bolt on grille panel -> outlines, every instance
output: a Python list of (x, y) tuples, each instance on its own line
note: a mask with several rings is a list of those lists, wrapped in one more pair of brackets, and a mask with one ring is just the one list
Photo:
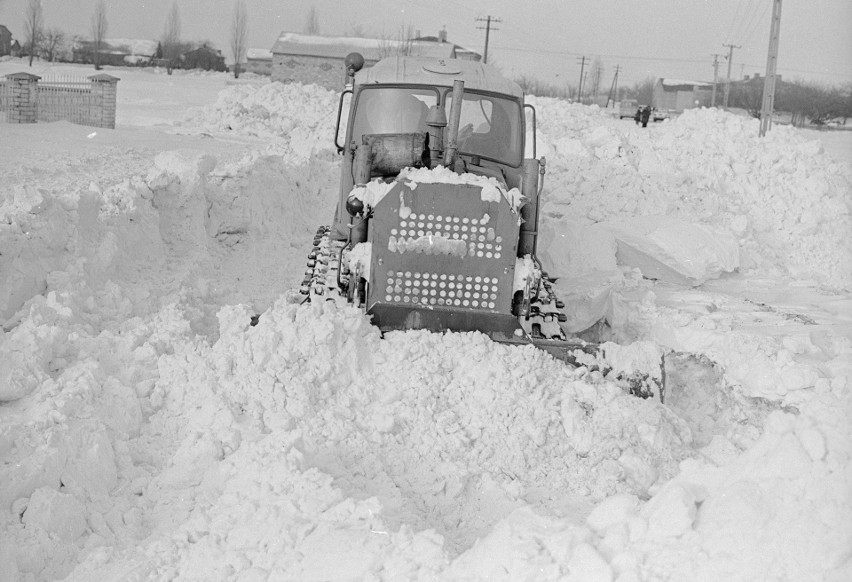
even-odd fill
[(369, 235), (372, 247), (370, 282), (367, 303), (371, 306), (377, 303), (442, 310), (477, 310), (511, 314), (512, 289), (519, 228), (518, 217), (504, 199), (499, 202), (482, 200), (481, 187), (461, 184), (416, 184), (413, 188), (403, 182), (396, 185), (374, 209)]

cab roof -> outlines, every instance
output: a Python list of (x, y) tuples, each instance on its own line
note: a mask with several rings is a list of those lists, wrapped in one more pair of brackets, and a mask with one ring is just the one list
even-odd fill
[(463, 80), (465, 89), (488, 91), (504, 94), (523, 99), (523, 92), (519, 85), (501, 75), (495, 68), (479, 62), (459, 59), (432, 59), (420, 57), (407, 57), (401, 56), (385, 58), (371, 67), (363, 69), (356, 74), (356, 85), (375, 84), (410, 84), (452, 87), (455, 80)]

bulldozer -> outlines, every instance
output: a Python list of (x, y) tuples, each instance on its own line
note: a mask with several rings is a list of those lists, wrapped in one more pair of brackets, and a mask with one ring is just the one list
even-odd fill
[[(485, 63), (465, 60), (394, 56), (366, 67), (363, 56), (354, 52), (345, 59), (345, 87), (340, 96), (333, 144), (342, 157), (339, 196), (332, 224), (318, 228), (295, 301), (337, 300), (361, 307), (382, 332), (422, 329), (438, 332), (480, 332), (503, 344), (535, 346), (574, 366), (582, 365), (608, 373), (612, 369), (601, 346), (567, 334), (561, 324), (567, 320), (563, 302), (554, 294), (553, 283), (537, 258), (540, 201), (547, 161), (536, 156), (536, 112), (519, 86)], [(631, 370), (615, 373), (629, 391), (640, 396), (663, 398), (664, 373)]]

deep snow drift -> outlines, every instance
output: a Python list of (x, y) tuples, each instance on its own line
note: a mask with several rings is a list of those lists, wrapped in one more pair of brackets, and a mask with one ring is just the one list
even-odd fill
[[(670, 351), (667, 403), (633, 398), (600, 374), (567, 367), (538, 351), (496, 345), (480, 334), (378, 333), (356, 309), (329, 304), (294, 307), (282, 298), (299, 280), (314, 229), (332, 218), (338, 169), (332, 143), (337, 96), (318, 87), (244, 82), (227, 88), (224, 77), (120, 71), (119, 98), (134, 112), (113, 132), (61, 123), (0, 127), (4, 187), (0, 199), (0, 455), (0, 577), (4, 580), (523, 580), (843, 580), (852, 576), (852, 428), (850, 300), (850, 167), (795, 130), (779, 126), (759, 141), (755, 122), (717, 111), (693, 111), (645, 130), (592, 109), (538, 98), (539, 152), (546, 155), (544, 260), (571, 306), (578, 329), (603, 314), (618, 342), (651, 341)], [(199, 87), (209, 87), (207, 104), (162, 123), (171, 110), (144, 107), (144, 94), (157, 82), (200, 98)]]

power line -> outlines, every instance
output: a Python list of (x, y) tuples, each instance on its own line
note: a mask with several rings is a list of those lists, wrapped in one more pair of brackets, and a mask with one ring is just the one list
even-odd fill
[(728, 32), (726, 36), (726, 40), (731, 41), (732, 37), (734, 26), (738, 21), (739, 12), (742, 5), (742, 2), (737, 2), (735, 11), (731, 21), (728, 27)]
[(750, 0), (745, 11), (739, 21), (734, 33), (733, 37), (728, 39), (729, 44), (735, 41), (741, 42), (744, 35), (759, 10), (761, 0)]
[(767, 11), (769, 7), (769, 3), (763, 4), (763, 9), (760, 13), (759, 17), (755, 19), (746, 37), (742, 42), (745, 46), (750, 41), (760, 22), (762, 22)]
[[(660, 57), (648, 57), (632, 55), (606, 54), (598, 54), (603, 58), (625, 60), (631, 61), (688, 63), (701, 64), (706, 64), (706, 58), (696, 58), (692, 59)], [(510, 46), (498, 45), (499, 50), (503, 51), (525, 53), (554, 55), (574, 57), (582, 57), (585, 53), (580, 53), (568, 51), (548, 49), (533, 49)], [(786, 73), (797, 73), (813, 75), (821, 75), (835, 77), (843, 79), (852, 79), (852, 75), (845, 73), (829, 72), (817, 70), (807, 70), (784, 67), (779, 67), (779, 72)], [(748, 68), (759, 68), (763, 66), (762, 64), (745, 63)]]
[[(689, 59), (658, 57), (639, 57), (632, 55), (602, 54), (597, 54), (603, 58), (611, 58), (633, 60), (668, 62), (702, 63), (707, 62), (703, 59)], [(582, 57), (585, 53), (578, 53), (567, 51), (561, 51), (549, 49), (532, 49), (516, 47), (512, 47), (500, 45), (500, 50), (538, 54), (551, 54), (558, 55)]]

